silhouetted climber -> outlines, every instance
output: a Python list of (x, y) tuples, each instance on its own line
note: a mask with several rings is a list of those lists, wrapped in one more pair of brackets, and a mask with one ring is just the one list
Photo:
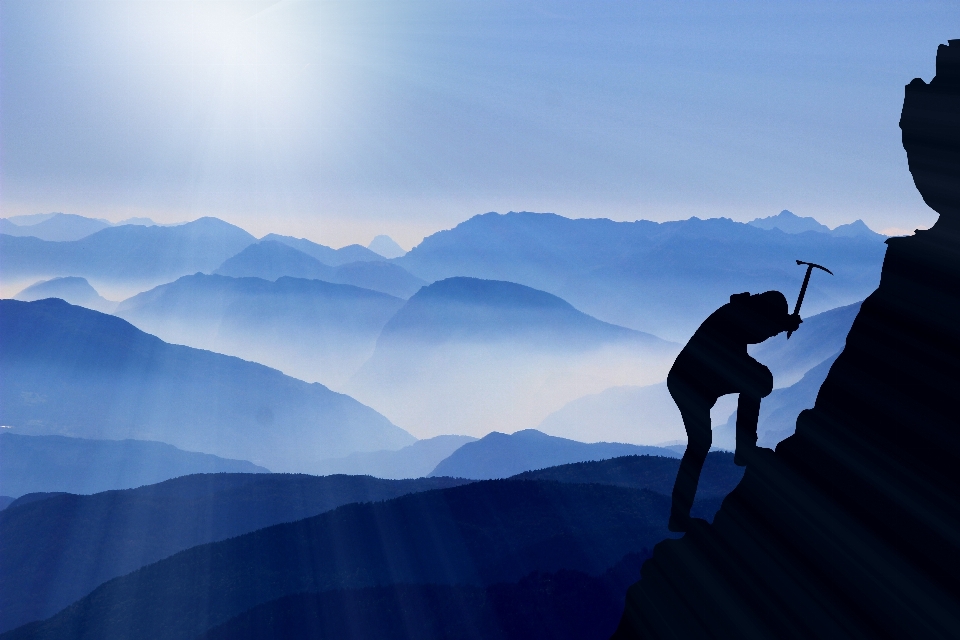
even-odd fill
[(773, 377), (768, 368), (748, 355), (746, 345), (759, 343), (783, 331), (795, 331), (801, 322), (799, 315), (790, 315), (786, 298), (777, 290), (759, 294), (740, 293), (732, 295), (729, 302), (710, 315), (701, 325), (678, 356), (667, 378), (668, 388), (681, 413), (688, 439), (673, 491), (669, 530), (677, 532), (686, 531), (702, 467), (712, 442), (710, 410), (720, 396), (739, 392), (736, 428), (736, 446), (735, 463), (744, 467), (756, 445), (760, 401), (773, 390)]
[(916, 78), (906, 86), (900, 125), (910, 171), (923, 200), (940, 215), (935, 225), (905, 237), (889, 237), (879, 287), (864, 300), (840, 354), (818, 392), (815, 406), (799, 413), (795, 432), (769, 453), (758, 449), (738, 486), (729, 494), (710, 525), (692, 527), (684, 538), (659, 543), (641, 569), (641, 580), (628, 589), (623, 618), (614, 638), (752, 639), (859, 638), (960, 638), (960, 342), (960, 39), (937, 48), (936, 75), (929, 83)]

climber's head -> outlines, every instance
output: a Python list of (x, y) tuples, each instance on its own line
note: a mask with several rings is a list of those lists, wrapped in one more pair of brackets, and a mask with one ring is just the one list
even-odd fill
[(788, 329), (789, 309), (785, 296), (780, 291), (769, 291), (753, 295), (745, 294), (737, 294), (731, 297), (732, 308), (736, 311), (737, 323), (741, 328), (745, 342), (749, 344), (759, 343)]

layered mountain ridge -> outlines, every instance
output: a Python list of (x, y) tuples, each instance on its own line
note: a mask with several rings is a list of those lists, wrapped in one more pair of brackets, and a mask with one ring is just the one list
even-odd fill
[(777, 230), (765, 230), (724, 218), (657, 223), (652, 221), (616, 222), (605, 219), (570, 219), (552, 214), (513, 212), (506, 214), (489, 213), (475, 216), (452, 229), (433, 234), (395, 262), (428, 282), (456, 276), (515, 282), (559, 296), (580, 310), (603, 321), (678, 341), (687, 339), (703, 319), (729, 299), (730, 292), (780, 290), (792, 301), (800, 287), (804, 271), (793, 262), (797, 259), (824, 264), (837, 275), (821, 279), (806, 293), (804, 312), (811, 315), (860, 300), (875, 288), (883, 253), (883, 237), (876, 234), (839, 237), (821, 233), (788, 234)]
[(300, 379), (338, 386), (351, 376), (372, 353), (381, 329), (403, 304), (403, 300), (383, 293), (354, 286), (300, 278), (282, 277), (273, 282), (259, 278), (195, 274), (155, 288), (123, 301), (114, 313), (145, 331), (168, 341), (237, 356), (274, 367)]
[(0, 300), (0, 359), (5, 375), (0, 391), (0, 421), (15, 433), (117, 439), (128, 438), (163, 441), (183, 449), (248, 460), (276, 471), (309, 471), (314, 461), (358, 451), (401, 448), (415, 439), (369, 407), (318, 384), (307, 384), (264, 366), (231, 357), (167, 343), (142, 332), (120, 318), (73, 306), (55, 298), (33, 302)]
[(511, 432), (535, 426), (548, 414), (579, 395), (629, 381), (662, 380), (679, 346), (651, 335), (599, 321), (552, 294), (510, 282), (458, 277), (435, 282), (417, 292), (384, 326), (372, 355), (344, 389), (421, 437), (457, 432), (480, 437), (492, 431)]

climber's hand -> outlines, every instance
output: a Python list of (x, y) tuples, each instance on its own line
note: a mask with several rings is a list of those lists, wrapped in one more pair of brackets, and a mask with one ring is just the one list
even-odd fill
[(785, 330), (789, 332), (795, 332), (803, 321), (798, 314), (793, 314), (788, 317), (786, 324)]

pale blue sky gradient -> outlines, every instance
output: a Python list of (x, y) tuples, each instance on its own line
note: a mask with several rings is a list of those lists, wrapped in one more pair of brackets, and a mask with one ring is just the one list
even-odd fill
[(861, 218), (877, 230), (929, 226), (935, 220), (912, 187), (897, 127), (904, 85), (914, 77), (932, 78), (937, 44), (960, 37), (960, 5), (955, 2), (700, 2), (309, 2), (60, 2), (0, 0), (0, 205), (3, 215), (59, 211), (117, 220), (139, 214), (167, 222), (214, 214), (260, 235), (272, 231), (302, 236), (336, 246), (388, 233), (409, 249), (425, 235), (485, 211), (549, 210), (570, 217), (608, 217), (620, 220), (726, 216), (743, 221), (789, 209), (833, 226)]

